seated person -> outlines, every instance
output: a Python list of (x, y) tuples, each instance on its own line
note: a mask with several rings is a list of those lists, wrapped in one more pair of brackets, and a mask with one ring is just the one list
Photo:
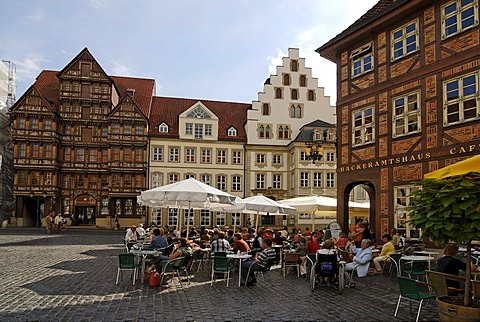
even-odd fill
[(340, 232), (339, 234), (339, 238), (335, 245), (336, 247), (340, 249), (345, 250), (345, 248), (349, 240), (347, 236), (344, 232)]
[(166, 255), (160, 254), (156, 260), (155, 265), (158, 272), (161, 272), (162, 270), (170, 260), (181, 257), (188, 256), (192, 255), (192, 249), (187, 238), (184, 237), (179, 239), (179, 244), (170, 255)]
[(211, 245), (211, 251), (212, 253), (219, 252), (228, 252), (228, 251), (230, 248), (230, 244), (225, 238), (225, 233), (223, 232), (219, 232), (218, 235), (218, 239), (214, 240)]
[(136, 229), (136, 230), (138, 233), (140, 237), (141, 237), (146, 234), (146, 232), (144, 228), (143, 229), (143, 225), (141, 222)]
[[(465, 262), (461, 260), (456, 258), (458, 252), (459, 246), (454, 243), (450, 243), (446, 245), (444, 250), (444, 254), (437, 262), (437, 271), (444, 273), (459, 276), (459, 270), (466, 271), (467, 267)], [(458, 289), (460, 285), (458, 281), (448, 280), (447, 278), (447, 286)], [(476, 265), (471, 264), (472, 271), (476, 270)]]
[[(356, 265), (360, 265), (356, 269), (358, 277), (365, 277), (368, 273), (369, 265), (373, 258), (373, 254), (371, 248), (370, 250), (371, 241), (367, 239), (363, 239), (361, 242), (361, 246), (359, 249), (352, 245), (353, 262), (345, 264), (345, 279), (348, 280), (350, 279), (349, 271), (353, 274), (353, 271)], [(349, 286), (354, 287), (355, 285), (354, 283)]]
[(307, 244), (308, 254), (315, 254), (320, 248), (320, 246), (316, 239), (314, 239), (310, 236), (307, 236), (306, 239)]
[(156, 229), (153, 229), (153, 238), (150, 245), (153, 250), (158, 250), (167, 247), (168, 245), (167, 241), (163, 235), (164, 235), (163, 229), (158, 228), (154, 228)]
[(276, 245), (283, 245), (283, 243), (285, 240), (286, 239), (282, 236), (281, 231), (278, 231), (275, 233), (275, 237), (273, 241)]
[(234, 241), (232, 246), (235, 253), (238, 251), (240, 251), (240, 253), (246, 253), (251, 250), (250, 249), (249, 245), (243, 240), (241, 235), (240, 233), (236, 233), (232, 236), (234, 237)]
[[(276, 258), (276, 252), (274, 248), (272, 248), (272, 240), (268, 238), (262, 239), (262, 251), (256, 253), (254, 259), (242, 262), (242, 275), (243, 281), (247, 280), (247, 285), (252, 285), (256, 282), (255, 278), (254, 271), (258, 271), (264, 269), (267, 264), (269, 260), (273, 262)], [(250, 272), (250, 276), (247, 276), (250, 267), (251, 267)]]
[[(318, 250), (316, 253), (317, 260), (317, 264), (316, 271), (318, 273), (322, 283), (326, 282), (324, 278), (334, 278), (334, 284), (338, 283), (337, 282), (338, 270), (338, 266), (337, 266), (339, 259), (337, 251), (335, 249), (335, 245), (333, 239), (327, 239), (323, 244), (323, 248)], [(326, 257), (323, 255), (335, 255), (333, 260), (331, 256)]]
[(375, 265), (375, 269), (374, 273), (375, 275), (379, 275), (383, 273), (381, 264), (387, 260), (388, 256), (396, 253), (394, 244), (393, 244), (392, 240), (392, 236), (389, 234), (384, 234), (382, 237), (382, 242), (383, 240), (384, 244), (379, 255), (373, 259), (374, 265)]
[(125, 243), (129, 246), (130, 246), (136, 243), (139, 236), (138, 232), (136, 230), (136, 226), (132, 224), (131, 228), (127, 229), (127, 231), (125, 237)]

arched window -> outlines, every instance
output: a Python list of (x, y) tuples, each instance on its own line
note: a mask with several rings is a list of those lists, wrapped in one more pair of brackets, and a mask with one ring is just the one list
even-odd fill
[(295, 118), (295, 106), (293, 105), (291, 105), (290, 110), (290, 116), (291, 118)]
[(268, 103), (264, 103), (262, 107), (262, 115), (270, 115), (270, 107)]
[(301, 87), (306, 87), (306, 77), (305, 75), (301, 75), (299, 81)]
[(275, 93), (275, 98), (280, 99), (282, 98), (282, 89), (280, 88), (276, 88)]
[(301, 118), (302, 116), (301, 106), (299, 104), (296, 108), (296, 118)]
[(267, 125), (265, 129), (265, 138), (270, 138), (270, 126)]
[(278, 137), (279, 139), (283, 139), (283, 127), (281, 126), (279, 126), (278, 131)]
[(296, 89), (292, 89), (291, 92), (291, 99), (296, 100), (298, 99), (298, 91)]
[(283, 135), (285, 139), (289, 139), (289, 127), (287, 126), (285, 126), (284, 131), (284, 135)]
[(314, 101), (315, 99), (315, 94), (313, 90), (309, 90), (308, 93), (308, 100), (310, 101)]
[(290, 75), (288, 74), (284, 74), (283, 77), (283, 85), (288, 85), (286, 86), (290, 85)]
[(264, 138), (265, 136), (264, 130), (264, 126), (262, 124), (259, 128), (259, 136), (260, 138)]
[(292, 60), (291, 63), (291, 71), (296, 71), (294, 72), (298, 71), (298, 61), (296, 60)]

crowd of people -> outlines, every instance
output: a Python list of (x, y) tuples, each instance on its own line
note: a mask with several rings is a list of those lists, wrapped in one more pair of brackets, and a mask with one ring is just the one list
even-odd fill
[[(218, 252), (250, 253), (254, 256), (250, 259), (242, 262), (243, 279), (248, 286), (256, 283), (254, 271), (264, 269), (269, 263), (278, 261), (278, 253), (272, 246), (277, 245), (294, 250), (300, 256), (300, 274), (305, 277), (306, 271), (306, 254), (315, 254), (333, 254), (337, 256), (338, 261), (345, 261), (345, 278), (348, 282), (354, 268), (358, 277), (383, 274), (383, 269), (385, 262), (390, 260), (389, 256), (398, 252), (405, 246), (405, 240), (395, 228), (381, 237), (382, 244), (373, 252), (375, 240), (373, 230), (369, 228), (368, 223), (358, 218), (349, 232), (339, 232), (338, 236), (327, 238), (323, 230), (311, 230), (307, 227), (304, 231), (294, 227), (290, 230), (286, 227), (275, 232), (262, 226), (258, 231), (250, 226), (234, 230), (217, 226), (212, 229), (202, 227), (199, 233), (193, 226), (187, 231), (180, 232), (176, 229), (172, 230), (154, 225), (145, 230), (142, 224), (128, 228), (124, 239), (127, 245), (132, 245), (141, 240), (149, 242), (152, 250), (164, 250), (170, 247), (167, 252), (162, 251), (154, 264), (159, 271), (170, 260), (190, 254), (197, 248), (208, 248), (211, 254)], [(456, 258), (458, 247), (450, 244), (445, 248), (444, 255), (438, 260), (438, 270), (447, 273), (457, 275), (459, 270), (465, 270), (466, 266), (465, 262)], [(347, 287), (354, 287), (355, 283), (348, 283)], [(252, 272), (248, 277), (247, 271)]]

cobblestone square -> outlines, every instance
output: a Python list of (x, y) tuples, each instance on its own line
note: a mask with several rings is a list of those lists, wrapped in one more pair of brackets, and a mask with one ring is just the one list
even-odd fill
[[(191, 283), (180, 282), (174, 277), (167, 286), (153, 288), (146, 283), (133, 285), (127, 273), (117, 287), (115, 283), (117, 264), (117, 254), (124, 251), (122, 243), (123, 231), (71, 229), (64, 233), (47, 235), (44, 229), (23, 228), (19, 229), (8, 228), (0, 230), (0, 266), (2, 274), (0, 281), (0, 321), (228, 321), (414, 321), (418, 306), (414, 302), (410, 314), (408, 302), (403, 300), (397, 320), (393, 316), (398, 294), (394, 278), (386, 275), (356, 279), (357, 285), (354, 289), (345, 289), (341, 295), (332, 287), (319, 287), (312, 294), (306, 281), (291, 273), (284, 278), (278, 265), (266, 274), (267, 288), (263, 284), (261, 278), (256, 286), (238, 288), (236, 276), (232, 277), (229, 288), (220, 280), (210, 287), (210, 270), (207, 266), (198, 273), (190, 273)], [(422, 309), (421, 320), (438, 321), (436, 305), (432, 302)]]

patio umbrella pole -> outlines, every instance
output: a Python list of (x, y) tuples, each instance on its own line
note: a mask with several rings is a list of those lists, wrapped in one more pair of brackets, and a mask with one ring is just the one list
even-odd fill
[(191, 201), (188, 201), (188, 208), (187, 221), (186, 236), (188, 240), (189, 238), (189, 227), (191, 208), (190, 210), (191, 206)]

